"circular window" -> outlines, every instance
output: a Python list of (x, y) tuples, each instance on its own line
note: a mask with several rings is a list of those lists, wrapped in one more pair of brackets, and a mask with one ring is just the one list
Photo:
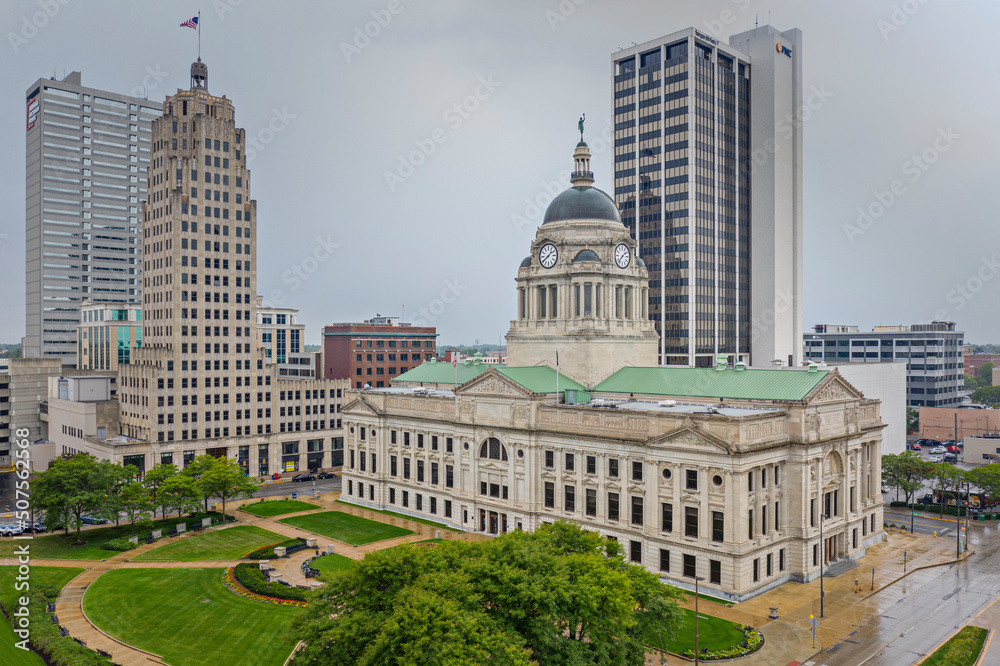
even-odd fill
[(355, 430), (354, 427), (351, 427), (350, 429), (350, 433), (353, 434), (354, 434)]
[(470, 447), (469, 443), (467, 442), (465, 442), (463, 446), (464, 450), (468, 451)]
[(519, 449), (517, 453), (518, 458), (523, 458), (524, 456), (524, 451), (521, 449)]
[(664, 468), (662, 472), (662, 475), (664, 479), (670, 479), (672, 475), (672, 471), (668, 468)]
[(376, 429), (372, 429), (371, 432), (372, 437), (375, 437), (376, 433)]
[(718, 475), (714, 475), (713, 478), (713, 484), (716, 486), (721, 486), (723, 482), (722, 476)]

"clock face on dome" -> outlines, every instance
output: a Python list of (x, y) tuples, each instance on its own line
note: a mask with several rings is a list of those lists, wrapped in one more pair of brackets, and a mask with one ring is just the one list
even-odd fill
[(619, 244), (616, 248), (614, 254), (615, 260), (618, 267), (623, 269), (629, 266), (631, 257), (631, 253), (627, 245), (623, 244)]
[(539, 262), (545, 269), (552, 268), (555, 264), (558, 257), (558, 252), (556, 247), (552, 243), (547, 243), (540, 248), (539, 255)]

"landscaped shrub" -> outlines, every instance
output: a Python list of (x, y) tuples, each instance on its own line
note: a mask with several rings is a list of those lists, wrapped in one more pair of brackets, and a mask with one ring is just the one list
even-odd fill
[(119, 537), (105, 542), (102, 544), (101, 549), (120, 552), (124, 552), (135, 548), (138, 546), (126, 537)]
[(306, 601), (306, 591), (301, 589), (280, 584), (269, 582), (264, 573), (255, 564), (243, 563), (237, 565), (229, 570), (233, 579), (253, 594), (262, 597), (267, 601), (282, 600), (301, 602)]
[[(29, 613), (28, 618), (30, 637), (30, 644), (35, 651), (43, 655), (47, 663), (53, 666), (111, 666), (111, 659), (99, 655), (94, 651), (78, 644), (72, 638), (59, 636), (59, 627), (49, 620), (50, 616), (46, 609), (47, 601), (56, 599), (59, 591), (52, 586), (42, 586), (45, 590), (39, 589), (31, 593), (28, 607)], [(46, 596), (45, 592), (55, 592)], [(14, 609), (4, 609), (9, 613)]]
[[(702, 651), (698, 658), (705, 661), (724, 659), (730, 659), (747, 655), (757, 651), (763, 644), (764, 639), (760, 631), (748, 625), (741, 625), (740, 630), (744, 633), (745, 639), (741, 644), (726, 649), (714, 651)], [(689, 649), (683, 655), (693, 659), (695, 655), (695, 650)]]
[(283, 547), (287, 548), (305, 543), (305, 539), (299, 538), (293, 538), (282, 542), (261, 547), (245, 555), (244, 558), (249, 559), (272, 559), (276, 557), (274, 550), (275, 547)]

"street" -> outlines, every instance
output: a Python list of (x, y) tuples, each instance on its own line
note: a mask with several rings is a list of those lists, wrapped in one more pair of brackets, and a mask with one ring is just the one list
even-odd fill
[(284, 482), (264, 485), (253, 495), (257, 497), (291, 496), (292, 493), (297, 493), (299, 499), (304, 499), (313, 494), (314, 484), (316, 494), (340, 491), (341, 487), (341, 479), (339, 476), (333, 479), (318, 480), (314, 482)]
[[(976, 523), (970, 528), (969, 543), (975, 554), (963, 562), (919, 571), (873, 595), (864, 602), (872, 612), (872, 619), (854, 629), (844, 640), (829, 646), (811, 661), (817, 666), (909, 666), (917, 662), (1000, 597), (1000, 530), (994, 522)], [(921, 532), (930, 525), (945, 525), (953, 540), (955, 523), (916, 518)], [(887, 510), (886, 522), (894, 521)]]
[[(932, 535), (935, 531), (940, 538), (949, 535), (954, 539), (955, 530), (957, 526), (956, 517), (945, 514), (942, 519), (935, 515), (924, 516), (918, 515), (912, 517), (913, 533)], [(911, 516), (909, 511), (905, 508), (887, 508), (884, 513), (884, 523), (902, 525), (909, 531), (911, 526)]]

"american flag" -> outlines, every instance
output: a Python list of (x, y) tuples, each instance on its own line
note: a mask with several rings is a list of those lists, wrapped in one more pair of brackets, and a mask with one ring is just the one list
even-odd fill
[(180, 27), (188, 27), (194, 29), (198, 28), (199, 17), (196, 16), (180, 24)]

